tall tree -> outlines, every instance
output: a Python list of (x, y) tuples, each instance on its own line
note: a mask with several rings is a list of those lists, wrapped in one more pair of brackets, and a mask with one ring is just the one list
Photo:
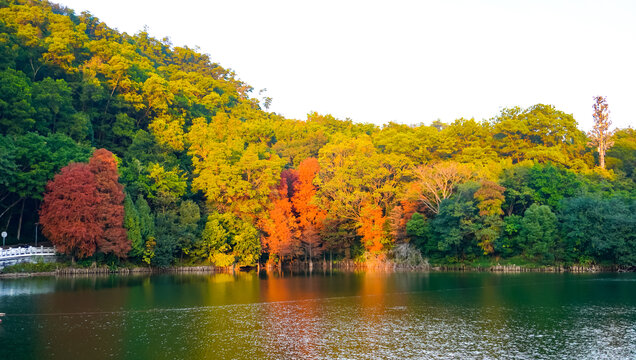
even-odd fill
[(143, 253), (144, 247), (143, 239), (141, 233), (140, 220), (139, 213), (130, 195), (126, 194), (124, 202), (124, 210), (125, 214), (124, 221), (124, 226), (126, 229), (128, 238), (131, 244), (131, 256), (138, 256)]
[(557, 238), (557, 218), (548, 205), (538, 205), (534, 203), (525, 212), (521, 223), (520, 238), (525, 255), (527, 258), (546, 264), (555, 261), (555, 250)]
[(605, 157), (606, 151), (615, 143), (612, 139), (613, 131), (608, 130), (612, 123), (609, 117), (609, 113), (607, 99), (602, 96), (595, 96), (594, 98), (595, 102), (593, 106), (594, 111), (593, 115), (594, 121), (594, 128), (587, 134), (590, 138), (589, 145), (597, 147), (599, 158), (599, 166), (603, 169), (605, 169)]
[(366, 204), (362, 206), (360, 217), (360, 226), (357, 231), (362, 237), (362, 244), (369, 253), (375, 254), (379, 253), (382, 249), (387, 238), (384, 227), (387, 221), (386, 217), (383, 214), (382, 210), (379, 206), (371, 204)]
[(480, 187), (474, 194), (474, 199), (478, 201), (477, 206), (479, 210), (479, 215), (483, 224), (481, 228), (475, 232), (478, 241), (478, 245), (483, 249), (485, 256), (494, 252), (494, 241), (499, 237), (503, 223), (501, 216), (504, 213), (501, 207), (505, 199), (504, 194), (505, 188), (491, 181), (483, 180)]
[(320, 256), (322, 241), (320, 234), (326, 216), (326, 212), (318, 207), (315, 202), (316, 198), (317, 188), (313, 183), (316, 176), (320, 170), (320, 166), (316, 158), (309, 158), (302, 161), (299, 166), (297, 172), (298, 176), (297, 180), (293, 183), (293, 189), (292, 202), (297, 216), (300, 233), (300, 239), (306, 250), (309, 258), (311, 268), (313, 264), (312, 259), (316, 256)]
[(107, 254), (111, 253), (120, 258), (125, 257), (131, 247), (124, 226), (124, 197), (123, 188), (117, 181), (117, 168), (113, 154), (103, 149), (95, 151), (88, 164), (73, 163), (63, 168), (60, 174), (47, 184), (47, 189), (40, 212), (40, 218), (43, 234), (53, 242), (64, 253), (80, 258), (91, 256), (97, 251)]
[(260, 221), (262, 230), (264, 231), (262, 238), (263, 245), (269, 254), (269, 259), (268, 261), (271, 265), (277, 261), (282, 262), (285, 257), (291, 255), (295, 255), (298, 247), (299, 227), (296, 216), (293, 211), (291, 199), (293, 188), (293, 184), (297, 177), (295, 170), (284, 170), (281, 175), (281, 179), (280, 183), (272, 195), (271, 201), (272, 207), (269, 211), (269, 216)]
[(123, 190), (123, 186), (118, 183), (118, 177), (117, 164), (114, 155), (106, 149), (98, 149), (94, 153), (90, 160), (88, 165), (95, 176), (96, 188), (99, 199), (98, 218), (103, 228), (103, 233), (98, 239), (97, 244), (100, 251), (104, 253), (112, 253), (120, 258), (126, 257), (131, 247), (130, 242), (127, 238), (126, 231), (123, 226), (124, 218), (124, 208), (123, 204), (125, 196)]
[(81, 258), (92, 256), (97, 249), (97, 238), (104, 232), (99, 216), (99, 206), (100, 198), (97, 192), (97, 188), (94, 174), (86, 164), (73, 163), (65, 167), (61, 171), (46, 187), (47, 191), (45, 195), (40, 213), (40, 222), (42, 226), (42, 233), (56, 246), (57, 251)]

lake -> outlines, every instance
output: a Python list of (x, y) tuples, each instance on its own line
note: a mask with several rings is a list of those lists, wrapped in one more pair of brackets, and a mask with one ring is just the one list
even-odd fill
[(515, 274), (432, 272), (360, 272), (257, 274), (253, 272), (230, 274), (81, 277), (0, 279), (0, 311), (7, 314), (0, 325), (0, 359), (178, 359), (335, 358), (358, 359), (449, 358), (544, 359), (636, 359), (636, 274), (560, 274), (526, 273)]

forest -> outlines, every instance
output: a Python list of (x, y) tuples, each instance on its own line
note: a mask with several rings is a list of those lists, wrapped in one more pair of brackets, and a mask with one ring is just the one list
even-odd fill
[(392, 123), (380, 126), (333, 118), (330, 114), (309, 113), (306, 119), (287, 119), (269, 110), (272, 99), (261, 97), (236, 74), (195, 49), (173, 45), (168, 38), (154, 39), (145, 30), (132, 35), (114, 30), (89, 13), (76, 14), (71, 10), (43, 0), (0, 0), (0, 229), (9, 232), (8, 244), (32, 243), (39, 234), (70, 257), (108, 264), (130, 263), (156, 267), (183, 265), (247, 266), (353, 260), (359, 263), (428, 261), (436, 265), (480, 262), (546, 265), (597, 264), (636, 266), (636, 132), (633, 128), (613, 129), (608, 114), (612, 103), (602, 96), (590, 99), (590, 115), (597, 125), (587, 134), (572, 116), (546, 104), (502, 109), (496, 117), (482, 121), (462, 118), (449, 123), (414, 117), (412, 125)]

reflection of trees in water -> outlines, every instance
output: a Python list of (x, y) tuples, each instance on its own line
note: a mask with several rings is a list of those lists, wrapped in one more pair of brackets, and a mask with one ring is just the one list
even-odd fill
[(32, 279), (28, 280), (20, 279), (3, 279), (0, 283), (0, 296), (9, 296), (32, 295), (50, 293), (55, 291), (55, 281), (50, 279)]

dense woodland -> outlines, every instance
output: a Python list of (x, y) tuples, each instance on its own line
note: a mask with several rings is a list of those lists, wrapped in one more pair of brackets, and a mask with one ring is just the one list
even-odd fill
[(161, 267), (208, 263), (219, 266), (315, 262), (323, 259), (410, 262), (422, 257), (434, 263), (491, 262), (636, 265), (636, 130), (608, 128), (608, 102), (603, 98), (590, 99), (590, 117), (596, 115), (596, 129), (586, 135), (573, 117), (548, 105), (538, 104), (529, 108), (507, 108), (490, 120), (458, 119), (450, 123), (407, 125), (391, 123), (380, 127), (313, 113), (303, 120), (286, 119), (268, 110), (272, 99), (260, 97), (233, 72), (214, 63), (208, 55), (150, 37), (144, 30), (132, 36), (112, 29), (87, 12), (81, 14), (45, 1), (0, 0), (0, 228), (9, 232), (9, 244), (33, 242), (37, 230), (72, 258), (117, 264), (124, 261)]

